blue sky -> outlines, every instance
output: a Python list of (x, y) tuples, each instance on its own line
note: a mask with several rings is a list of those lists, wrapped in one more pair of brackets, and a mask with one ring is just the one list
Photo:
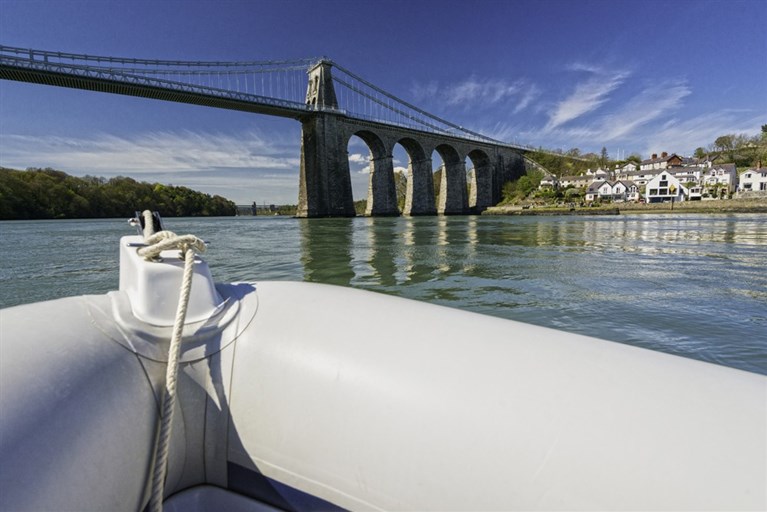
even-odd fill
[[(757, 134), (767, 118), (767, 0), (459, 1), (313, 1), (227, 0), (153, 1), (0, 0), (0, 44), (83, 54), (178, 60), (280, 60), (324, 55), (388, 91), (438, 116), (497, 138), (545, 147), (599, 152), (604, 145), (612, 157), (637, 152), (643, 157), (664, 151), (688, 154), (726, 133)], [(300, 125), (293, 120), (158, 101), (5, 81), (0, 81), (0, 166), (17, 168), (53, 166), (76, 175), (129, 176), (142, 180), (183, 185), (230, 198), (240, 204), (297, 202)], [(355, 199), (365, 198), (367, 148), (354, 139), (349, 146)], [(396, 165), (407, 167), (407, 155), (399, 147), (395, 153)]]

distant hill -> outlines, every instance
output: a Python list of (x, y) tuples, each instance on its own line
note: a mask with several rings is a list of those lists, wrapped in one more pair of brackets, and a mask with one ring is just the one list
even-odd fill
[(42, 169), (32, 168), (22, 171), (4, 168), (0, 168), (0, 220), (84, 218), (109, 218), (130, 217), (137, 211), (147, 210), (157, 211), (164, 217), (191, 216), (231, 216), (236, 214), (235, 203), (218, 195), (212, 196), (183, 187), (141, 182), (125, 177), (106, 178), (87, 176), (80, 178), (49, 168)]

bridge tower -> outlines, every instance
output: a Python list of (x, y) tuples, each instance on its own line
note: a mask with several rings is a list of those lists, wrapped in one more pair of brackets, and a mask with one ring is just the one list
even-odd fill
[(332, 80), (331, 70), (332, 66), (332, 62), (324, 59), (308, 70), (309, 80), (306, 98), (306, 104), (321, 109), (325, 108), (338, 109), (338, 104)]
[(348, 142), (339, 124), (338, 104), (331, 76), (332, 62), (323, 60), (308, 71), (309, 79), (305, 103), (314, 110), (301, 118), (302, 128), (301, 161), (300, 166), (298, 217), (351, 217), (355, 215), (347, 150)]

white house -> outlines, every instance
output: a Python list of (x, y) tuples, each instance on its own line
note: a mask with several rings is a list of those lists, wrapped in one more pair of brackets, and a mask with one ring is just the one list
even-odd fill
[(702, 175), (701, 184), (705, 193), (711, 196), (719, 197), (735, 191), (738, 186), (738, 177), (735, 164), (722, 164), (716, 165), (706, 170)]
[(663, 171), (648, 182), (646, 186), (645, 197), (647, 203), (654, 203), (670, 201), (684, 201), (689, 193), (688, 189), (676, 178), (667, 171)]
[(696, 166), (685, 166), (681, 167), (668, 168), (668, 172), (674, 176), (683, 183), (687, 183), (691, 182), (696, 184), (700, 183), (702, 175), (706, 172), (704, 168)]
[(602, 180), (592, 182), (588, 187), (585, 194), (585, 201), (592, 202), (596, 200), (604, 195), (611, 195), (612, 191), (612, 187), (609, 182)]
[(614, 201), (638, 201), (640, 197), (639, 188), (637, 184), (629, 180), (621, 180), (613, 183), (613, 197)]
[(662, 171), (658, 170), (644, 170), (634, 171), (627, 173), (626, 179), (633, 181), (637, 185), (641, 187), (645, 185), (652, 179), (658, 175)]
[(739, 185), (738, 190), (741, 192), (760, 192), (767, 195), (767, 168), (751, 168), (742, 173), (739, 178)]
[(541, 180), (539, 185), (539, 189), (549, 188), (553, 189), (557, 189), (559, 186), (559, 181), (557, 177), (552, 174), (546, 174)]
[(619, 168), (619, 170), (625, 172), (629, 172), (638, 170), (638, 165), (632, 162), (628, 162)]
[(592, 176), (587, 176), (563, 176), (559, 181), (561, 187), (564, 188), (570, 186), (577, 187), (575, 188), (587, 187), (592, 181)]
[(618, 202), (629, 200), (638, 200), (639, 196), (639, 190), (637, 185), (632, 182), (623, 180), (612, 182), (604, 180), (593, 182), (586, 191), (585, 200), (589, 202), (597, 200), (604, 200)]
[(629, 179), (629, 174), (638, 170), (638, 166), (632, 162), (628, 162), (624, 165), (619, 167), (616, 163), (615, 174), (616, 179), (620, 180), (624, 180)]
[(613, 196), (613, 186), (611, 182), (607, 181), (603, 181), (598, 185), (597, 190), (598, 197), (603, 200), (612, 200)]

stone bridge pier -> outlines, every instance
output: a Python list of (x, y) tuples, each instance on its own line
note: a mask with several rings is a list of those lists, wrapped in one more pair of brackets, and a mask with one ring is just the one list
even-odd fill
[[(348, 155), (348, 144), (351, 137), (358, 136), (364, 141), (370, 151), (370, 168), (366, 215), (373, 216), (457, 215), (481, 212), (500, 201), (503, 184), (525, 174), (525, 164), (521, 150), (489, 141), (468, 139), (462, 137), (422, 131), (400, 126), (348, 117), (338, 106), (330, 75), (332, 66), (326, 62), (321, 62), (310, 71), (306, 103), (317, 110), (301, 117), (302, 133), (298, 217), (346, 217), (355, 215)], [(393, 163), (393, 149), (398, 144), (404, 148), (409, 158), (405, 204), (402, 213), (398, 209)], [(436, 151), (443, 163), (439, 186), (439, 195), (436, 201), (432, 156)], [(474, 166), (467, 174), (466, 159)]]

